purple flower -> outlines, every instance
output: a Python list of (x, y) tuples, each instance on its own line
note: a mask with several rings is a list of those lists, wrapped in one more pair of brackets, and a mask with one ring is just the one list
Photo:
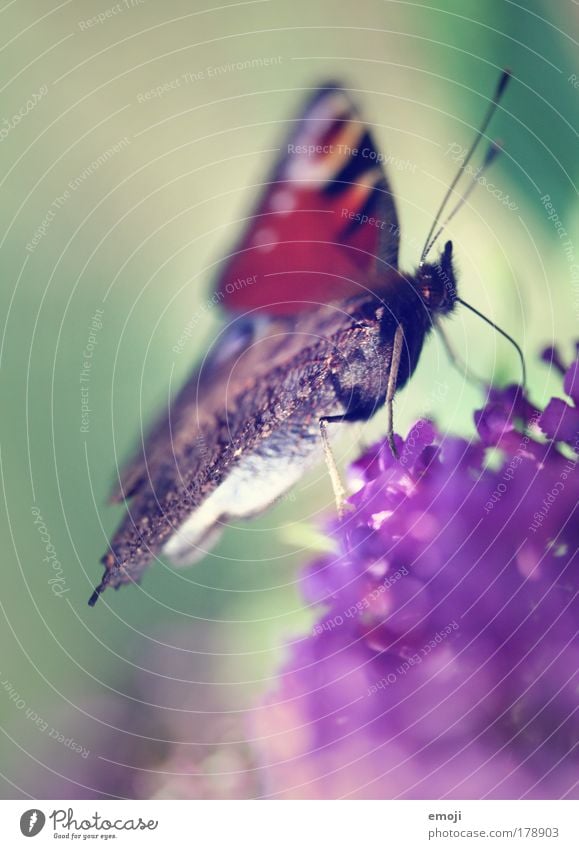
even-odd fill
[[(418, 420), (404, 441), (398, 439), (399, 460), (394, 460), (385, 441), (374, 446), (350, 468), (357, 491), (350, 500), (354, 510), (332, 528), (340, 553), (311, 564), (303, 578), (303, 593), (320, 614), (311, 636), (293, 644), (290, 660), (254, 718), (253, 734), (259, 747), (267, 796), (291, 798), (577, 798), (579, 794), (579, 717), (577, 713), (579, 646), (577, 639), (579, 571), (576, 556), (579, 528), (574, 512), (579, 488), (576, 460), (579, 432), (577, 361), (564, 374), (564, 388), (574, 404), (553, 398), (544, 411), (536, 410), (517, 387), (490, 391), (486, 406), (475, 414), (477, 439), (442, 438), (431, 421)], [(550, 360), (563, 368), (552, 350)]]

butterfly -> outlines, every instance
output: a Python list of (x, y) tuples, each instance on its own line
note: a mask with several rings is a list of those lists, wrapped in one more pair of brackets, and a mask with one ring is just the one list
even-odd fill
[[(451, 241), (447, 241), (436, 262), (425, 261), (441, 229), (434, 233), (445, 203), (455, 186), (455, 179), (435, 219), (417, 269), (409, 275), (398, 268), (400, 229), (395, 202), (381, 155), (349, 92), (338, 84), (327, 84), (314, 92), (286, 142), (256, 208), (238, 242), (220, 269), (213, 296), (228, 319), (207, 353), (122, 473), (111, 500), (127, 504), (127, 511), (103, 559), (105, 573), (89, 602), (92, 607), (104, 589), (138, 581), (152, 560), (161, 556), (178, 566), (189, 565), (206, 555), (229, 520), (255, 516), (268, 508), (325, 454), (339, 508), (345, 495), (330, 447), (327, 424), (366, 421), (385, 405), (388, 413), (387, 435), (394, 455), (393, 398), (415, 372), (426, 338), (440, 318), (464, 302), (458, 299)], [(462, 164), (465, 168), (483, 134), (510, 76), (504, 71), (480, 130)]]

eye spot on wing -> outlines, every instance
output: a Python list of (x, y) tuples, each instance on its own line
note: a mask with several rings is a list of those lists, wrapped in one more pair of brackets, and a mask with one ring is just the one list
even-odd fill
[(379, 168), (371, 167), (368, 171), (361, 175), (356, 182), (346, 188), (344, 195), (344, 202), (347, 207), (352, 210), (361, 211), (381, 179), (381, 172)]
[[(365, 126), (356, 118), (351, 115), (343, 115), (338, 118), (334, 118), (321, 135), (310, 141), (308, 137), (311, 133), (311, 127), (304, 132), (304, 153), (288, 160), (285, 169), (285, 175), (288, 180), (292, 180), (311, 183), (310, 189), (322, 187), (353, 167), (355, 172), (372, 169), (373, 163), (365, 157), (366, 148), (361, 152), (357, 149), (367, 134)], [(354, 166), (350, 165), (354, 160)]]
[(358, 120), (358, 110), (343, 90), (335, 90), (321, 99), (317, 105), (311, 109), (302, 129), (302, 134), (306, 142), (323, 139), (335, 126), (336, 121), (348, 122)]
[(315, 188), (323, 185), (326, 181), (332, 177), (334, 167), (328, 155), (302, 155), (287, 163), (285, 171), (285, 178), (290, 181), (294, 181), (298, 183), (310, 183), (309, 188)]

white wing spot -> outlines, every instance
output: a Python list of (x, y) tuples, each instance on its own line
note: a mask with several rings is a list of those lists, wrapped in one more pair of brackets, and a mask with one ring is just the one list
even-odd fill
[(282, 214), (289, 214), (296, 206), (296, 201), (295, 194), (288, 190), (281, 190), (274, 193), (270, 202), (272, 211)]
[(261, 227), (255, 233), (252, 242), (253, 246), (258, 248), (261, 251), (265, 253), (272, 251), (276, 246), (278, 239), (275, 229), (271, 227)]

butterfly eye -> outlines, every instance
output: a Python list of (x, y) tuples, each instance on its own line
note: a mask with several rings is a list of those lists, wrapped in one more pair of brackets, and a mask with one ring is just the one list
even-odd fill
[(421, 275), (420, 282), (420, 288), (419, 286), (420, 295), (424, 302), (429, 303), (432, 299), (434, 287), (433, 286), (434, 281), (430, 272), (426, 272)]

